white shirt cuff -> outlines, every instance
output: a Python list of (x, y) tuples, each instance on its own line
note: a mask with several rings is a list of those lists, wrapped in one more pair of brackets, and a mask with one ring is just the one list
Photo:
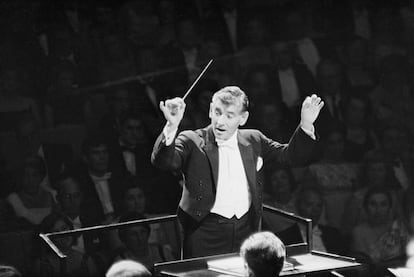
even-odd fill
[(167, 146), (171, 145), (174, 140), (178, 130), (178, 128), (172, 129), (174, 130), (169, 130), (169, 129), (166, 124), (163, 129), (163, 133), (165, 138), (165, 145)]
[(311, 124), (310, 129), (308, 128), (303, 128), (305, 127), (301, 126), (301, 129), (309, 136), (314, 140), (316, 140), (315, 131), (315, 129), (313, 125), (312, 126)]

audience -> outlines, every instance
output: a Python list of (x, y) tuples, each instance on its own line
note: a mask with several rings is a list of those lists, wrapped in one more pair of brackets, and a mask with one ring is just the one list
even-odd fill
[(32, 156), (25, 159), (23, 167), (18, 178), (17, 189), (6, 198), (12, 207), (17, 217), (18, 217), (24, 220), (22, 227), (25, 226), (30, 228), (41, 223), (41, 222), (51, 211), (54, 200), (50, 192), (45, 189), (45, 185), (42, 185), (42, 182), (45, 182), (46, 172), (46, 168), (43, 159), (38, 156)]
[[(315, 187), (303, 187), (298, 193), (295, 204), (297, 213), (298, 215), (312, 220), (312, 231), (313, 250), (339, 254), (346, 254), (348, 250), (348, 241), (346, 237), (342, 235), (339, 229), (325, 225), (320, 222), (321, 218), (326, 207), (321, 191)], [(277, 233), (278, 237), (282, 239), (287, 245), (306, 241), (306, 230), (302, 230), (298, 225), (294, 225), (286, 229)]]
[(281, 240), (277, 236), (270, 232), (258, 232), (248, 237), (242, 244), (240, 251), (240, 256), (244, 259), (246, 270), (245, 277), (268, 277), (272, 276), (277, 277), (282, 270), (286, 256), (286, 251), (285, 246)]
[[(297, 124), (297, 110), (304, 97), (316, 91), (326, 103), (316, 125), (316, 134), (321, 143), (321, 155), (309, 169), (310, 175), (302, 168), (277, 169), (273, 174), (274, 188), (266, 181), (268, 204), (299, 214), (295, 204), (296, 195), (286, 177), (288, 171), (295, 171), (298, 188), (317, 185), (322, 192), (325, 208), (316, 225), (338, 227), (342, 233), (350, 235), (352, 229), (371, 219), (363, 200), (371, 189), (384, 189), (391, 194), (390, 220), (406, 223), (410, 232), (410, 209), (405, 198), (412, 194), (414, 176), (413, 117), (412, 73), (414, 69), (412, 23), (413, 4), (403, 1), (213, 1), (147, 1), (107, 1), (55, 3), (47, 1), (5, 1), (2, 6), (0, 56), (0, 103), (1, 239), (13, 240), (19, 232), (32, 232), (44, 218), (61, 213), (76, 228), (118, 221), (126, 212), (144, 213), (146, 217), (175, 213), (181, 191), (178, 171), (174, 175), (161, 173), (150, 165), (149, 158), (155, 134), (160, 132), (164, 123), (160, 118), (158, 102), (167, 98), (183, 95), (208, 60), (215, 60), (187, 98), (188, 108), (182, 130), (204, 124), (208, 119), (200, 109), (208, 95), (219, 87), (231, 84), (243, 84), (250, 98), (252, 115), (247, 124), (280, 141), (287, 140)], [(108, 234), (85, 234), (75, 240), (72, 248), (93, 255), (96, 262), (96, 249), (102, 249)], [(81, 141), (94, 137), (99, 130), (106, 141), (98, 140), (82, 152)], [(30, 257), (13, 262), (23, 274), (30, 271)], [(136, 176), (138, 186), (127, 186), (123, 179), (127, 176)], [(157, 232), (151, 228), (150, 243), (160, 240)], [(106, 272), (108, 264), (104, 262), (98, 264), (99, 272)], [(316, 198), (312, 193), (305, 193), (305, 200)], [(83, 160), (79, 166), (73, 168), (73, 161)], [(107, 103), (95, 101), (107, 96)], [(14, 229), (14, 234), (3, 233)]]
[[(117, 260), (130, 259), (141, 263), (151, 270), (156, 262), (161, 262), (175, 260), (170, 249), (159, 244), (149, 243), (149, 238), (151, 229), (148, 223), (143, 223), (141, 224), (125, 228), (119, 230), (119, 237), (124, 244), (124, 248), (120, 250), (118, 255), (114, 258)], [(124, 215), (120, 218), (120, 222), (126, 222), (134, 220), (139, 220), (146, 219), (144, 216), (136, 212), (131, 212)]]
[[(96, 266), (90, 256), (87, 255), (73, 248), (73, 246), (76, 240), (76, 236), (64, 236), (62, 237), (54, 238), (53, 241), (60, 251), (66, 255), (66, 268), (62, 270), (60, 259), (51, 249), (46, 249), (44, 254), (35, 262), (33, 273), (37, 276), (81, 276), (97, 276), (97, 271)], [(57, 213), (43, 221), (41, 228), (42, 233), (60, 232), (64, 231), (73, 230), (73, 225), (64, 215)]]
[(372, 274), (378, 274), (387, 267), (403, 264), (405, 257), (405, 247), (408, 240), (407, 231), (404, 224), (399, 220), (394, 220), (391, 213), (392, 201), (392, 196), (386, 189), (380, 188), (372, 188), (366, 194), (364, 199), (363, 206), (367, 215), (367, 220), (356, 226), (352, 232), (351, 249), (351, 253), (362, 261), (372, 265)]

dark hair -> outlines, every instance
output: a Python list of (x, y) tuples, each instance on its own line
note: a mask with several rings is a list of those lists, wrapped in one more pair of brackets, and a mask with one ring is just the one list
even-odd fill
[(143, 119), (141, 114), (138, 111), (132, 110), (131, 109), (129, 110), (123, 114), (122, 115), (120, 119), (120, 126), (124, 125), (127, 120), (136, 120), (141, 122), (142, 123), (143, 123)]
[(216, 99), (220, 100), (223, 104), (228, 105), (234, 104), (238, 101), (240, 101), (242, 105), (242, 112), (248, 111), (249, 105), (249, 101), (247, 96), (244, 92), (243, 90), (236, 86), (228, 86), (221, 89), (214, 94), (213, 97), (212, 101), (215, 101)]
[(88, 155), (92, 148), (98, 147), (100, 146), (104, 146), (108, 147), (108, 143), (107, 142), (103, 137), (104, 136), (96, 135), (94, 136), (90, 136), (83, 140), (81, 148), (84, 155)]
[(366, 211), (368, 208), (368, 203), (371, 197), (376, 194), (382, 194), (386, 196), (389, 203), (390, 210), (392, 208), (393, 200), (392, 201), (392, 196), (390, 190), (384, 187), (371, 187), (365, 194), (363, 200), (363, 206)]
[(60, 194), (61, 188), (62, 190), (61, 182), (64, 182), (62, 181), (70, 179), (73, 180), (78, 186), (80, 190), (81, 188), (81, 182), (77, 176), (73, 173), (69, 171), (64, 171), (57, 176), (54, 182), (54, 187)]
[[(121, 216), (119, 220), (120, 223), (125, 222), (137, 220), (142, 220), (147, 218), (144, 215), (137, 212), (127, 212), (127, 213)], [(127, 228), (122, 228), (118, 231), (120, 239), (123, 241), (125, 241), (126, 233), (127, 229), (131, 227), (125, 227)], [(139, 226), (144, 227), (147, 231), (149, 236), (150, 232), (150, 225), (147, 223), (142, 223), (138, 225), (133, 225), (135, 226)]]
[(74, 228), (73, 224), (69, 220), (65, 215), (59, 212), (54, 212), (50, 214), (42, 221), (42, 222), (40, 226), (40, 231), (43, 233), (47, 233), (52, 232), (52, 231), (54, 224), (60, 220), (61, 220), (67, 224), (72, 231)]
[(322, 192), (317, 186), (313, 185), (308, 185), (310, 186), (305, 186), (303, 187), (297, 192), (295, 202), (295, 206), (297, 210), (299, 206), (303, 201), (304, 200), (307, 193), (312, 193), (316, 195), (321, 198), (322, 202), (324, 201), (323, 198), (323, 194)]
[(270, 232), (258, 232), (248, 237), (243, 243), (241, 247), (240, 254), (256, 277), (274, 277), (279, 275), (283, 267), (286, 254), (285, 246), (281, 240), (274, 234)]
[(290, 192), (295, 192), (298, 187), (298, 185), (296, 181), (292, 171), (290, 167), (284, 166), (280, 166), (276, 167), (273, 167), (267, 170), (266, 173), (267, 181), (269, 185), (271, 184), (271, 180), (273, 175), (277, 172), (279, 171), (283, 171), (287, 174), (290, 186)]
[(43, 158), (37, 155), (31, 155), (33, 156), (26, 157), (23, 164), (23, 168), (31, 168), (38, 172), (41, 177), (42, 175), (42, 179), (46, 176), (47, 172), (46, 166), (44, 161)]
[(12, 266), (4, 265), (0, 265), (0, 277), (21, 277), (22, 275), (17, 269)]

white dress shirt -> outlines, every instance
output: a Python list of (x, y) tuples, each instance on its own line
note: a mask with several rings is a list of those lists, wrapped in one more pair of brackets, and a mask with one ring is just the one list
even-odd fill
[[(83, 236), (81, 234), (77, 239), (76, 243), (73, 246), (72, 244), (72, 249), (74, 249), (82, 253), (85, 253), (85, 249)], [(79, 216), (74, 219), (68, 218), (71, 222), (73, 225), (74, 230), (82, 228), (82, 225)]]
[(111, 175), (111, 173), (106, 173), (104, 176), (100, 177), (89, 174), (91, 178), (95, 185), (95, 187), (105, 215), (108, 214), (115, 212), (113, 207), (110, 193), (108, 180), (110, 179)]
[(216, 195), (216, 199), (211, 212), (215, 213), (227, 218), (231, 218), (235, 215), (237, 218), (241, 218), (249, 209), (251, 201), (247, 179), (237, 140), (237, 130), (232, 136), (232, 137), (225, 141), (221, 141), (217, 140), (219, 156), (219, 162), (218, 177)]

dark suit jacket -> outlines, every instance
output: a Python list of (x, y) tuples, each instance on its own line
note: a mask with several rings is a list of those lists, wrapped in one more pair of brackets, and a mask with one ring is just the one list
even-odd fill
[[(101, 221), (105, 218), (102, 206), (97, 192), (94, 183), (86, 171), (81, 177), (83, 198), (82, 204), (82, 208), (84, 211), (86, 219), (90, 216), (96, 219), (96, 221)], [(118, 215), (121, 211), (122, 201), (125, 190), (122, 186), (121, 179), (113, 175), (108, 181), (109, 189), (114, 211)]]
[[(216, 186), (218, 178), (218, 149), (211, 125), (209, 127), (192, 131), (182, 131), (171, 145), (166, 146), (164, 134), (160, 135), (155, 143), (151, 158), (154, 165), (161, 168), (183, 173), (185, 181), (179, 207), (194, 220), (199, 222), (209, 213), (215, 202)], [(259, 131), (251, 129), (243, 129), (238, 131), (238, 143), (250, 190), (251, 195), (253, 219), (254, 228), (258, 228), (262, 212), (263, 170), (257, 170), (258, 160), (262, 159), (263, 163), (272, 162), (295, 165), (306, 164), (309, 160), (316, 142), (302, 131), (299, 127), (288, 144), (281, 144), (266, 137)]]

